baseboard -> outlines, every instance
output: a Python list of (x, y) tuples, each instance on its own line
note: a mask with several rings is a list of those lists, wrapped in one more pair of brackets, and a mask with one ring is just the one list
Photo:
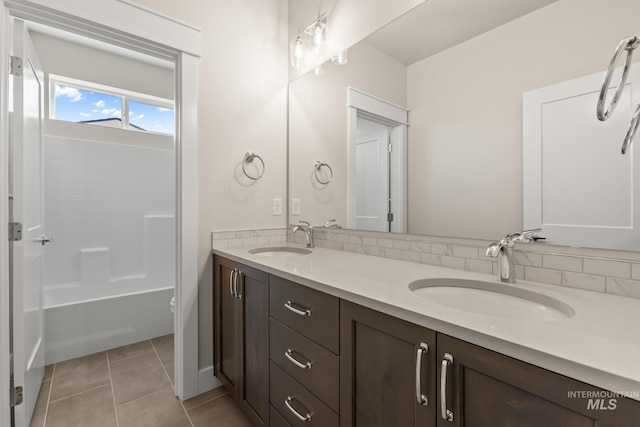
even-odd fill
[(198, 377), (198, 394), (201, 394), (221, 386), (221, 382), (214, 376), (214, 371), (213, 366), (210, 366), (199, 370)]

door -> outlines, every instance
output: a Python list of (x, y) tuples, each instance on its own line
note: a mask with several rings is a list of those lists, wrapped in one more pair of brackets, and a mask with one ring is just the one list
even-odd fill
[(341, 300), (340, 311), (340, 427), (365, 427), (410, 426), (431, 427), (436, 426), (435, 353), (435, 332), (376, 311)]
[(362, 117), (357, 117), (357, 133), (355, 152), (356, 186), (356, 194), (355, 221), (357, 230), (380, 231), (390, 231), (390, 223), (387, 216), (390, 204), (389, 168), (390, 144), (388, 127), (384, 125)]
[(12, 291), (14, 384), (23, 388), (24, 402), (15, 407), (15, 426), (20, 427), (29, 425), (44, 374), (44, 316), (42, 300), (42, 279), (44, 244), (43, 185), (43, 158), (42, 135), (43, 103), (43, 73), (23, 20), (14, 20), (14, 34), (13, 55), (23, 62), (21, 67), (13, 66), (11, 81), (13, 96), (13, 111), (11, 125), (12, 166), (11, 191), (14, 195), (13, 208), (13, 221), (22, 223), (22, 239), (13, 243), (13, 264)]
[(512, 426), (525, 427), (561, 426), (566, 427), (626, 427), (637, 426), (640, 419), (640, 402), (617, 396), (595, 387), (439, 333), (437, 337), (439, 397), (437, 425), (441, 427), (508, 427)]

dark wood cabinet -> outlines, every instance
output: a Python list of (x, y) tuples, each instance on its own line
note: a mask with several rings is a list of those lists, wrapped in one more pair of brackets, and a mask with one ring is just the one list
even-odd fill
[(216, 376), (255, 426), (269, 426), (269, 296), (268, 273), (219, 257), (214, 258), (214, 371)]
[(436, 336), (435, 332), (381, 313), (341, 300), (340, 321), (341, 362), (340, 369), (340, 427), (352, 427), (435, 426), (436, 407), (437, 403), (435, 391)]
[(640, 425), (640, 402), (614, 396), (600, 389), (495, 352), (439, 333), (437, 337), (438, 355), (438, 389), (440, 393), (444, 380), (446, 400), (439, 396), (438, 415), (438, 427), (557, 427), (628, 427)]
[(255, 426), (426, 427), (636, 427), (640, 425), (640, 403), (570, 378), (324, 293), (218, 256), (214, 260), (214, 373)]

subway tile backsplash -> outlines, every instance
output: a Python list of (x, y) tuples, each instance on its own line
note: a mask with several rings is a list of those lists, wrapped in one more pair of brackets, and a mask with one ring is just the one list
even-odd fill
[[(640, 253), (610, 250), (572, 248), (539, 244), (517, 244), (514, 253), (515, 270), (517, 279), (526, 280), (640, 299)], [(408, 235), (393, 235), (388, 233), (362, 232), (351, 230), (315, 229), (315, 245), (319, 247), (432, 265), (487, 274), (497, 274), (498, 265), (496, 259), (485, 256), (485, 250), (490, 241)], [(288, 228), (224, 231), (212, 233), (212, 247), (246, 246), (256, 244), (275, 244), (289, 242), (304, 245), (304, 236), (292, 235)]]

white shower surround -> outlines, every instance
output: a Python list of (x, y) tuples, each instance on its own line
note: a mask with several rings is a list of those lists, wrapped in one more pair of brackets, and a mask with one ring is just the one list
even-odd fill
[(47, 246), (45, 256), (44, 305), (46, 322), (45, 337), (45, 362), (49, 364), (168, 334), (173, 332), (173, 317), (170, 311), (170, 301), (173, 296), (175, 284), (174, 154), (173, 150), (54, 136), (46, 136), (45, 141), (45, 221), (50, 235), (54, 237), (54, 244)]

